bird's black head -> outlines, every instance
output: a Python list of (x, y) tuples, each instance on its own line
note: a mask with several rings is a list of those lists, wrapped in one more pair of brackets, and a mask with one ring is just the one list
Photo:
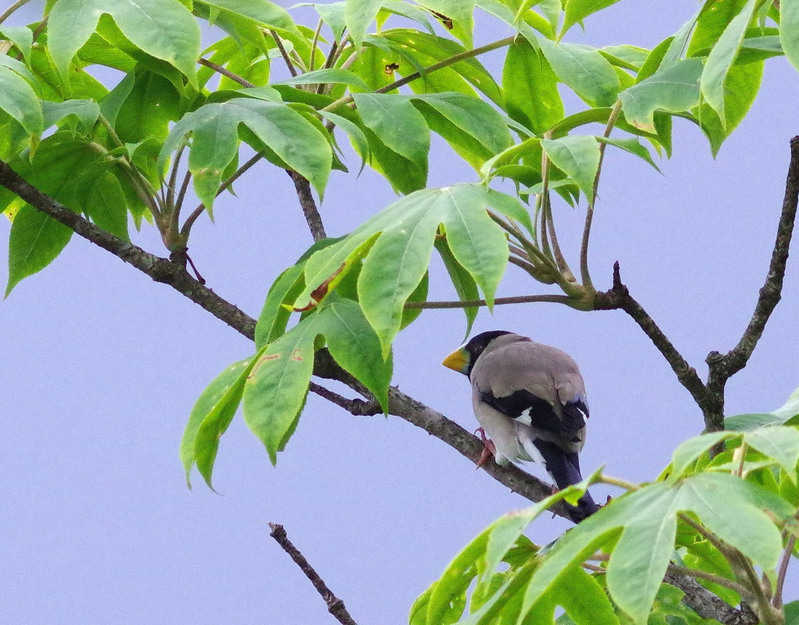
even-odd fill
[(473, 367), (479, 357), (490, 343), (498, 337), (504, 335), (511, 334), (511, 332), (502, 330), (495, 330), (481, 333), (471, 338), (462, 348), (469, 354), (469, 362), (466, 375), (470, 375)]

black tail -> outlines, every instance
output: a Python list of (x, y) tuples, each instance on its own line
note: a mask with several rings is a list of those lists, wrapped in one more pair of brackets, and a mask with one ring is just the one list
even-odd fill
[[(543, 457), (546, 464), (546, 468), (554, 480), (559, 489), (563, 489), (571, 485), (579, 483), (582, 479), (579, 463), (578, 453), (565, 451), (554, 443), (538, 439), (533, 442)], [(578, 523), (598, 510), (598, 506), (587, 491), (578, 501), (578, 506), (573, 506), (564, 502), (570, 517), (574, 522)]]

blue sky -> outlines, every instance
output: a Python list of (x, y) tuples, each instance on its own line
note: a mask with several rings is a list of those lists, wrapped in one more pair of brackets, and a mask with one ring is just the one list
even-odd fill
[[(62, 625), (84, 623), (334, 623), (317, 594), (268, 535), (268, 522), (280, 522), (360, 623), (404, 623), (412, 602), (468, 540), (499, 515), (527, 504), (439, 441), (395, 417), (354, 417), (312, 396), (295, 435), (273, 469), (261, 445), (238, 418), (223, 439), (215, 471), (216, 495), (196, 475), (194, 491), (186, 488), (177, 451), (185, 421), (196, 397), (221, 369), (251, 352), (252, 344), (181, 296), (77, 237), (51, 267), (20, 284), (0, 306), (0, 391), (4, 400), (4, 435), (0, 441), (0, 493), (5, 504), (0, 519), (0, 616), (5, 622)], [(749, 115), (714, 160), (700, 131), (688, 122), (675, 122), (674, 158), (659, 162), (663, 176), (630, 155), (609, 151), (601, 183), (591, 259), (596, 287), (609, 289), (612, 263), (619, 259), (625, 283), (704, 378), (705, 354), (732, 348), (747, 323), (766, 270), (781, 205), (791, 137), (799, 132), (799, 76), (783, 58), (768, 61), (762, 90)], [(581, 313), (550, 304), (482, 310), (474, 331), (507, 328), (564, 349), (581, 364), (592, 414), (582, 463), (586, 472), (605, 464), (609, 473), (636, 482), (655, 478), (678, 443), (702, 430), (701, 414), (664, 361), (630, 319), (620, 312)], [(190, 252), (211, 288), (256, 317), (271, 281), (312, 242), (286, 174), (261, 164), (215, 207), (215, 224), (203, 219), (195, 228)], [(460, 311), (429, 311), (397, 338), (394, 385), (474, 430), (467, 380), (438, 364), (463, 338), (465, 324)], [(728, 383), (727, 414), (774, 410), (799, 384), (798, 286), (796, 260), (790, 259), (784, 296), (748, 368)], [(587, 21), (585, 36), (575, 28), (570, 40), (651, 46), (675, 31), (695, 11), (695, 2), (674, 1), (664, 10), (628, 0)], [(330, 235), (343, 234), (396, 197), (384, 180), (368, 173), (333, 175), (321, 211)], [(475, 179), (440, 142), (434, 141), (430, 186)], [(583, 212), (560, 206), (556, 218), (568, 245), (578, 239)], [(530, 528), (530, 538), (544, 544), (569, 526), (559, 519), (541, 518)], [(510, 267), (501, 295), (541, 292)], [(164, 250), (153, 230), (144, 230), (135, 241), (158, 255)], [(453, 293), (438, 271), (430, 283), (437, 298), (448, 299)], [(508, 34), (494, 26), (480, 41)], [(597, 501), (611, 492), (596, 488)]]

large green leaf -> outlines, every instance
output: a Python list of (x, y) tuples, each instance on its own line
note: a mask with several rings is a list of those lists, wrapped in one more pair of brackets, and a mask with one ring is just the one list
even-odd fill
[(66, 78), (68, 65), (96, 28), (102, 14), (109, 14), (129, 41), (147, 54), (173, 65), (191, 81), (195, 79), (196, 62), (199, 55), (200, 31), (198, 23), (185, 6), (176, 0), (115, 0), (111, 3), (100, 0), (59, 0), (53, 7), (48, 20), (48, 38), (49, 50), (61, 75)]
[(286, 10), (274, 3), (264, 0), (202, 0), (203, 3), (216, 8), (228, 11), (236, 15), (250, 19), (263, 26), (280, 29), (299, 34), (296, 24)]
[(541, 50), (558, 78), (593, 107), (611, 106), (616, 100), (621, 87), (618, 75), (607, 59), (595, 48), (576, 44), (556, 43), (544, 38), (537, 39)]
[(622, 107), (626, 120), (635, 127), (650, 132), (655, 132), (654, 113), (659, 110), (674, 113), (687, 112), (699, 103), (699, 79), (702, 74), (703, 64), (701, 59), (692, 58), (678, 62), (666, 69), (659, 71), (642, 81), (624, 90), (619, 96), (622, 102)]
[(443, 137), (460, 155), (477, 169), (488, 159), (511, 144), (511, 138), (505, 119), (490, 105), (478, 98), (457, 93), (437, 93), (412, 96), (411, 101), (423, 114), (428, 126)]
[(44, 130), (42, 110), (40, 103), (33, 89), (29, 83), (21, 74), (5, 65), (0, 64), (0, 110), (4, 111), (19, 123), (29, 136), (39, 136)]
[(728, 74), (732, 67), (758, 4), (758, 0), (749, 0), (742, 10), (733, 18), (716, 43), (707, 58), (700, 82), (701, 93), (720, 118), (722, 126), (726, 126), (725, 101), (726, 95), (725, 85)]
[(564, 117), (564, 107), (558, 89), (558, 78), (541, 52), (535, 49), (525, 39), (519, 39), (509, 47), (503, 70), (502, 83), (506, 109), (510, 117), (522, 124), (537, 134), (542, 134)]
[(541, 145), (552, 163), (561, 170), (578, 185), (587, 199), (591, 201), (593, 194), (593, 187), (600, 160), (600, 151), (598, 142), (593, 136), (579, 135), (568, 135), (558, 139), (541, 139)]
[(386, 355), (401, 323), (403, 305), (425, 274), (439, 225), (443, 224), (454, 258), (472, 275), (490, 304), (504, 271), (508, 257), (507, 241), (503, 230), (489, 217), (488, 210), (494, 210), (530, 227), (528, 214), (515, 199), (474, 184), (460, 184), (440, 189), (425, 189), (398, 200), (367, 221), (341, 242), (318, 252), (309, 259), (306, 266), (306, 290), (298, 297), (295, 307), (302, 309), (321, 299), (311, 295), (334, 277), (351, 257), (360, 251), (364, 243), (377, 237), (364, 259), (358, 282), (358, 292), (365, 316), (376, 330)]
[(346, 0), (345, 9), (345, 15), (346, 25), (356, 47), (360, 47), (367, 29), (374, 19), (383, 3), (383, 0)]
[(387, 148), (415, 164), (420, 169), (427, 171), (427, 157), (430, 145), (429, 130), (423, 116), (413, 105), (408, 96), (391, 94), (354, 93), (353, 97), (363, 122)]
[(218, 448), (220, 438), (230, 424), (240, 404), (245, 382), (257, 357), (257, 355), (234, 363), (221, 372), (202, 393), (195, 403), (184, 431), (180, 447), (180, 456), (186, 475), (187, 484), (191, 487), (190, 476), (192, 467), (196, 464), (207, 485), (212, 488), (212, 471)]
[(7, 297), (15, 286), (23, 279), (43, 269), (57, 257), (70, 240), (73, 230), (27, 204), (17, 213), (12, 224), (9, 239), (9, 260), (8, 267), (9, 273), (5, 296)]
[(305, 401), (313, 368), (315, 344), (318, 336), (323, 335), (331, 354), (341, 366), (364, 384), (387, 410), (388, 390), (392, 367), (390, 355), (383, 356), (377, 336), (367, 322), (358, 304), (345, 298), (332, 297), (326, 304), (274, 341), (266, 345), (265, 350), (256, 360), (245, 384), (243, 399), (245, 421), (267, 449), (271, 462), (276, 463), (277, 453), (283, 449), (295, 428)]
[[(239, 143), (239, 126), (244, 124), (269, 150), (266, 156), (278, 164), (290, 167), (308, 179), (322, 196), (331, 169), (332, 153), (328, 141), (316, 126), (286, 104), (248, 98), (235, 98), (224, 102), (207, 104), (184, 116), (172, 129), (159, 155), (159, 167), (163, 167), (170, 155), (190, 132), (192, 136), (189, 167), (194, 177), (195, 192), (207, 208), (211, 207), (225, 170), (237, 155)], [(253, 142), (256, 149), (261, 146)]]
[(794, 67), (799, 70), (799, 0), (782, 0), (780, 3), (780, 33), (779, 37), (782, 48), (787, 58)]

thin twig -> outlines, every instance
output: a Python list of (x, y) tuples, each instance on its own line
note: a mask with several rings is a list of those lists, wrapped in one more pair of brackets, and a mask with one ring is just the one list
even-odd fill
[(320, 17), (317, 23), (316, 29), (315, 29), (312, 41), (311, 50), (309, 57), (309, 72), (315, 70), (315, 57), (318, 47), (318, 43), (321, 30), (324, 22)]
[(4, 22), (4, 21), (18, 9), (26, 4), (31, 0), (19, 0), (8, 7), (0, 16), (0, 23)]
[(606, 292), (600, 292), (595, 295), (593, 307), (597, 310), (609, 310), (620, 309), (627, 313), (638, 325), (666, 360), (682, 385), (686, 388), (703, 411), (706, 425), (710, 422), (709, 415), (720, 409), (714, 403), (704, 384), (694, 369), (685, 359), (642, 306), (633, 298), (628, 289), (621, 281), (619, 264), (617, 261), (614, 265), (612, 288)]
[[(581, 246), (580, 257), (580, 263), (581, 279), (582, 283), (587, 289), (594, 290), (593, 284), (590, 275), (588, 263), (588, 252), (590, 235), (595, 205), (598, 193), (598, 188), (606, 146), (606, 142), (600, 142), (599, 149), (599, 158), (597, 170), (593, 183), (592, 196), (589, 200), (587, 208)], [(609, 137), (621, 112), (622, 104), (620, 99), (614, 104), (603, 134), (605, 138)]]
[(182, 142), (174, 157), (167, 185), (165, 204), (168, 210), (175, 208), (175, 191), (177, 180), (177, 176), (180, 163), (184, 151), (187, 146), (186, 142)]
[[(422, 70), (414, 72), (383, 87), (376, 90), (375, 93), (386, 93), (405, 85), (427, 74), (447, 67), (456, 63), (511, 44), (515, 40), (516, 36), (514, 35), (498, 41), (454, 55), (437, 63), (433, 64)], [(351, 103), (353, 99), (352, 95), (347, 95), (340, 98), (322, 109), (324, 111), (332, 111), (342, 105)]]
[[(763, 286), (760, 290), (754, 312), (738, 344), (724, 356), (715, 351), (708, 354), (707, 361), (709, 366), (708, 387), (711, 394), (723, 400), (724, 389), (727, 379), (745, 367), (765, 329), (766, 324), (781, 298), (783, 283), (796, 216), (799, 193), (799, 136), (792, 138), (790, 143), (791, 155), (785, 187), (784, 199), (769, 267)], [(717, 429), (723, 429), (723, 413), (713, 425)]]
[(277, 33), (274, 29), (270, 29), (269, 32), (273, 38), (285, 62), (292, 77), (296, 77), (298, 75), (297, 71), (288, 54), (283, 44), (281, 39)]
[(323, 398), (343, 408), (351, 414), (355, 416), (371, 416), (383, 412), (377, 400), (348, 399), (314, 382), (310, 382), (309, 390)]
[(356, 625), (346, 608), (342, 600), (337, 598), (299, 550), (293, 544), (287, 537), (286, 531), (282, 525), (274, 523), (269, 523), (270, 535), (291, 558), (311, 582), (326, 603), (328, 610), (342, 625)]
[(792, 557), (793, 551), (797, 538), (795, 534), (791, 534), (787, 542), (780, 561), (777, 572), (777, 577), (775, 587), (776, 589), (772, 603), (775, 608), (782, 608), (783, 604), (783, 593), (784, 583), (786, 578), (789, 565)]
[[(216, 198), (229, 187), (242, 175), (263, 157), (260, 152), (249, 159), (242, 165), (227, 179), (221, 184), (215, 195)], [(190, 233), (192, 227), (197, 218), (205, 212), (205, 204), (199, 204), (186, 220), (181, 230), (181, 235), (187, 238)], [(182, 198), (183, 189), (181, 189), (181, 196)]]
[(220, 74), (223, 75), (247, 88), (252, 88), (257, 86), (255, 85), (244, 78), (234, 73), (222, 66), (203, 58), (199, 58), (197, 63), (208, 67)]
[(322, 219), (313, 196), (310, 184), (307, 178), (292, 170), (286, 170), (294, 184), (302, 211), (314, 241), (317, 241), (327, 237)]

